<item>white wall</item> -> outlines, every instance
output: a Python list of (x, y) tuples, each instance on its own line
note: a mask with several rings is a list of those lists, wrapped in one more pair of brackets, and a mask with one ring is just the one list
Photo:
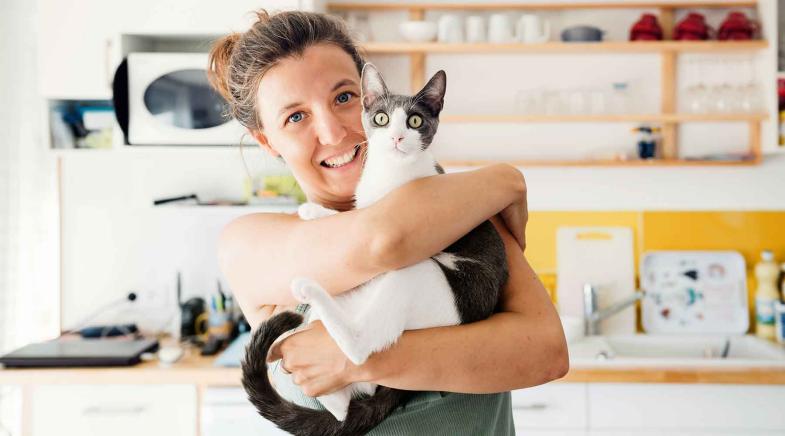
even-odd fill
[[(195, 151), (127, 148), (121, 151), (64, 153), (62, 182), (63, 258), (63, 326), (70, 326), (97, 306), (135, 290), (141, 294), (141, 307), (169, 304), (174, 293), (175, 270), (183, 271), (185, 295), (203, 294), (214, 289), (218, 274), (214, 243), (223, 224), (244, 210), (230, 209), (201, 210), (151, 207), (153, 198), (196, 192), (203, 198), (240, 197), (244, 174), (237, 150)], [(522, 168), (528, 180), (531, 210), (636, 210), (640, 209), (711, 210), (744, 209), (785, 210), (785, 156), (770, 156), (762, 166), (746, 167), (620, 168)], [(444, 67), (448, 74), (447, 112), (487, 111), (510, 112), (514, 91), (523, 87), (575, 85), (605, 79), (633, 79), (645, 106), (657, 110), (659, 60), (656, 55), (509, 55), (428, 56), (428, 72)], [(444, 123), (433, 147), (443, 159), (460, 157), (501, 158), (580, 156), (588, 150), (602, 152), (611, 147), (633, 147), (635, 137), (627, 130), (633, 125), (505, 125), (467, 126)], [(727, 149), (746, 145), (746, 132), (742, 126), (714, 126), (707, 130), (683, 129), (684, 149), (708, 147)], [(371, 59), (381, 67), (393, 89), (408, 90), (408, 63), (404, 56), (379, 56)], [(608, 29), (620, 39), (639, 12), (616, 12), (611, 21), (625, 24)], [(255, 152), (247, 156), (257, 169), (275, 171), (282, 170)], [(384, 21), (374, 24), (381, 37), (397, 38), (394, 25)], [(759, 62), (761, 74), (773, 81), (774, 71), (765, 66), (772, 58), (767, 51)], [(767, 148), (775, 149), (772, 121), (766, 129)], [(597, 20), (601, 13), (592, 11), (569, 18)], [(141, 320), (153, 328), (161, 319)], [(773, 0), (762, 0), (763, 4), (773, 5)], [(773, 93), (767, 97), (775, 105)]]
[(55, 167), (50, 159), (43, 143), (44, 135), (39, 122), (43, 104), (36, 92), (36, 49), (35, 36), (37, 27), (35, 2), (19, 1), (3, 2), (3, 12), (0, 16), (0, 94), (3, 98), (0, 107), (0, 214), (0, 352), (55, 334), (58, 318), (58, 227)]
[[(238, 150), (183, 152), (129, 147), (129, 152), (72, 152), (63, 155), (62, 190), (63, 261), (62, 326), (71, 328), (96, 308), (134, 291), (139, 297), (130, 310), (106, 314), (115, 321), (122, 319), (137, 320), (142, 328), (154, 330), (162, 326), (175, 303), (177, 270), (182, 273), (184, 298), (216, 292), (216, 280), (221, 278), (218, 266), (216, 241), (221, 228), (234, 217), (253, 210), (248, 208), (153, 206), (153, 200), (196, 193), (201, 200), (241, 198), (245, 172)], [(284, 172), (276, 160), (264, 158), (259, 150), (245, 149), (245, 158), (252, 174)]]

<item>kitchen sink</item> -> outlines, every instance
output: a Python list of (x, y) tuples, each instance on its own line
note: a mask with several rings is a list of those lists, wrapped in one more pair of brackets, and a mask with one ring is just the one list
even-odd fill
[(750, 335), (742, 336), (720, 335), (651, 335), (640, 334), (630, 335), (589, 336), (569, 344), (571, 366), (622, 365), (627, 364), (634, 365), (721, 366), (719, 367), (734, 366), (785, 367), (785, 348), (779, 345)]

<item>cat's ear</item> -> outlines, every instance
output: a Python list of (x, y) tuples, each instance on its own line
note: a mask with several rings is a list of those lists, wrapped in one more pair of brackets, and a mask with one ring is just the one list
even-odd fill
[(370, 108), (374, 101), (378, 98), (389, 93), (381, 75), (375, 67), (370, 63), (366, 63), (363, 68), (362, 75), (362, 83), (361, 90), (363, 107), (366, 109)]
[(433, 116), (437, 116), (442, 110), (444, 103), (444, 97), (446, 90), (446, 74), (442, 69), (436, 73), (434, 75), (423, 88), (417, 94), (413, 99), (426, 105), (431, 111)]

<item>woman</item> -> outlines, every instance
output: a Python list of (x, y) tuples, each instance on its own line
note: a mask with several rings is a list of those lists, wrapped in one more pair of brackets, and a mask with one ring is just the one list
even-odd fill
[[(289, 372), (304, 394), (313, 397), (332, 392), (352, 382), (367, 381), (400, 389), (424, 391), (378, 426), (371, 434), (509, 434), (514, 432), (508, 390), (537, 385), (562, 377), (568, 370), (567, 350), (561, 325), (550, 299), (523, 255), (526, 208), (524, 179), (516, 168), (501, 164), (466, 172), (428, 177), (405, 185), (368, 208), (352, 211), (352, 197), (362, 169), (361, 160), (365, 138), (361, 125), (360, 74), (364, 62), (341, 22), (325, 15), (300, 12), (285, 12), (269, 16), (261, 11), (257, 22), (245, 33), (231, 35), (217, 42), (210, 56), (210, 81), (225, 96), (236, 119), (245, 126), (263, 149), (286, 162), (310, 201), (345, 212), (313, 221), (303, 221), (291, 214), (253, 214), (236, 219), (225, 228), (219, 244), (221, 266), (246, 316), (254, 327), (275, 313), (295, 308), (288, 283), (296, 276), (312, 277), (333, 295), (352, 289), (381, 273), (419, 262), (442, 250), (490, 216), (505, 242), (510, 274), (498, 313), (483, 321), (466, 325), (407, 331), (391, 349), (372, 355), (364, 365), (355, 366), (344, 356), (319, 322), (313, 323), (284, 340), (271, 356), (282, 361), (277, 370)], [(281, 379), (273, 371), (274, 382), (283, 390)]]

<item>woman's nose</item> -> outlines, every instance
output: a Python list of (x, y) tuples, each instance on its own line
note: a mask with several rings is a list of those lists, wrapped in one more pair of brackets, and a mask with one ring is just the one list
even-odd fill
[(331, 110), (325, 110), (318, 116), (319, 120), (317, 123), (317, 136), (321, 144), (326, 145), (337, 145), (341, 143), (345, 137), (347, 133), (346, 127), (342, 123), (340, 118)]

